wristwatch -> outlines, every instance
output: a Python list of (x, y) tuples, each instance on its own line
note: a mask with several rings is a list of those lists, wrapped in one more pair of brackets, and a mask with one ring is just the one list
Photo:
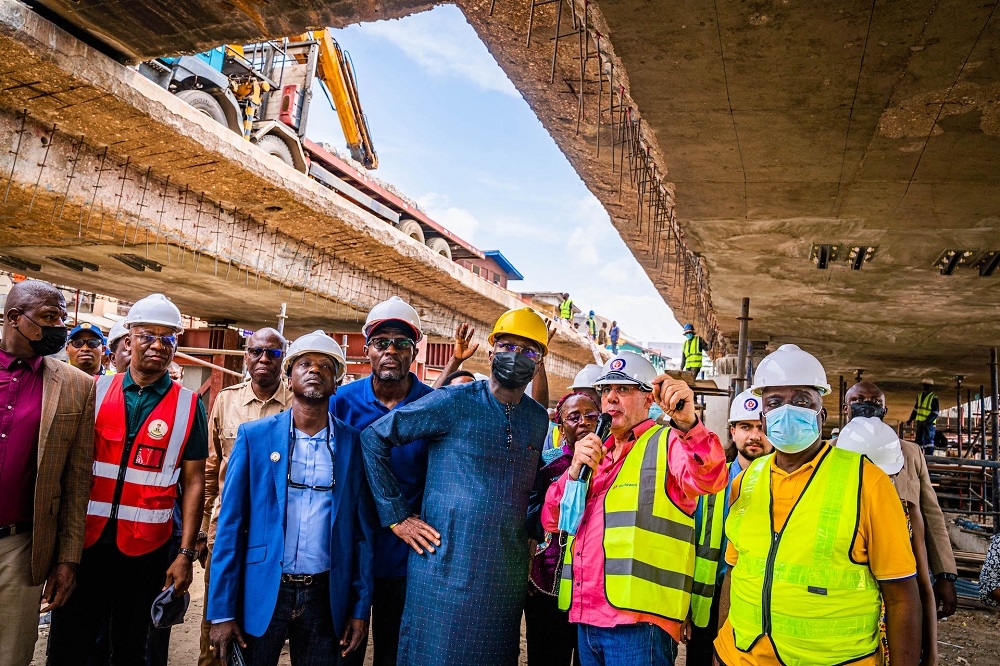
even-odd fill
[(187, 556), (192, 562), (197, 559), (198, 556), (196, 551), (192, 549), (183, 548), (179, 548), (178, 552), (179, 554)]
[(937, 574), (936, 578), (942, 579), (947, 581), (954, 582), (956, 581), (958, 577), (956, 573), (942, 572), (944, 573)]

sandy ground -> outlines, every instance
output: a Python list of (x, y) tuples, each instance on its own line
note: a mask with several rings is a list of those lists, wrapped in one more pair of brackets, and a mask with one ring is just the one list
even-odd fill
[[(955, 616), (939, 624), (939, 651), (941, 664), (953, 664), (957, 666), (997, 666), (1000, 662), (1000, 613), (986, 611), (960, 609)], [(202, 616), (204, 597), (203, 572), (196, 565), (195, 580), (191, 589), (192, 600), (185, 623), (173, 629), (170, 647), (170, 666), (195, 666), (198, 662), (200, 626), (199, 621)], [(48, 637), (47, 628), (41, 629), (32, 664), (42, 666), (45, 662), (45, 648)], [(291, 666), (286, 646), (279, 664), (283, 666)], [(685, 666), (684, 649), (682, 645), (676, 666)], [(524, 645), (522, 632), (522, 652), (521, 665), (526, 666)], [(365, 666), (371, 665), (371, 649), (369, 648)]]

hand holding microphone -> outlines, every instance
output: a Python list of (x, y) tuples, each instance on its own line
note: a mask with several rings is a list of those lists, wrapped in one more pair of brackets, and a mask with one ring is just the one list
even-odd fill
[(612, 419), (610, 415), (602, 413), (598, 419), (595, 433), (587, 435), (576, 443), (571, 471), (576, 468), (576, 479), (582, 482), (587, 482), (607, 451), (603, 443), (610, 433)]

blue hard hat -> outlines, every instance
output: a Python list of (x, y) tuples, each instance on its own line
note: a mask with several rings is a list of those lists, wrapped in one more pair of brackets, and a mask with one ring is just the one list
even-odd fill
[(590, 317), (591, 316), (595, 315), (595, 311), (591, 310), (589, 312)]
[(69, 332), (68, 340), (71, 340), (78, 334), (85, 331), (95, 334), (101, 341), (103, 345), (107, 345), (107, 339), (99, 327), (88, 322), (81, 322)]
[(683, 326), (683, 331), (687, 332), (689, 331), (693, 332), (694, 328), (693, 324), (689, 323), (688, 323)]

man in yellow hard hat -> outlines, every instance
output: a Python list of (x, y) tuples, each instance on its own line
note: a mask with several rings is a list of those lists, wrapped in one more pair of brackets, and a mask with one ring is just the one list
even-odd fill
[[(525, 388), (534, 377), (547, 350), (548, 332), (543, 318), (527, 307), (502, 314), (489, 337), (491, 373), (487, 380), (443, 387), (420, 399), (391, 411), (361, 433), (366, 469), (381, 522), (413, 548), (408, 564), (406, 600), (401, 626), (397, 663), (401, 666), (430, 664), (512, 666), (518, 663), (521, 612), (528, 580), (526, 513), (549, 420), (545, 408), (525, 394)], [(422, 439), (428, 447), (427, 478), (419, 518), (404, 499), (390, 463), (392, 449)]]

